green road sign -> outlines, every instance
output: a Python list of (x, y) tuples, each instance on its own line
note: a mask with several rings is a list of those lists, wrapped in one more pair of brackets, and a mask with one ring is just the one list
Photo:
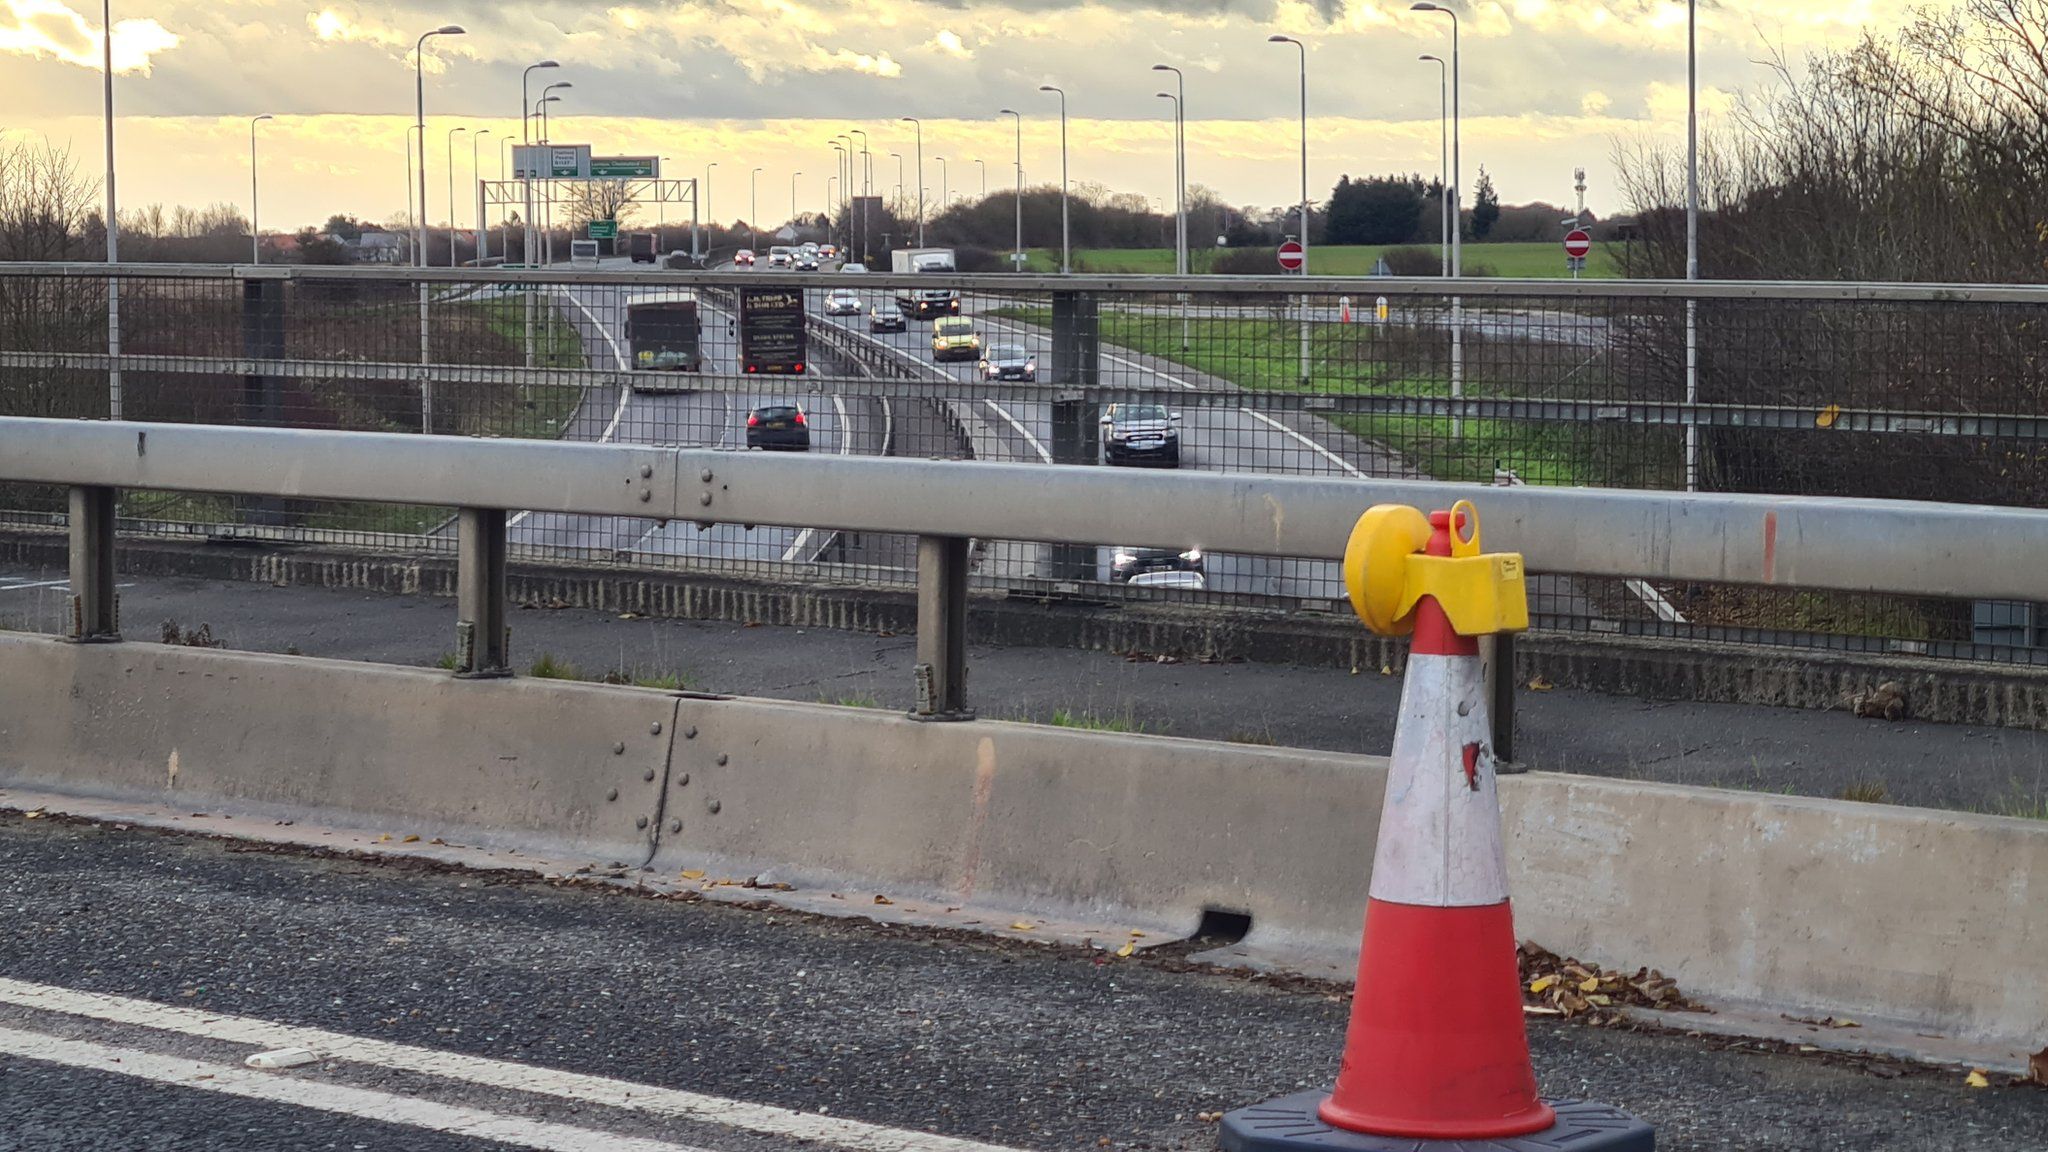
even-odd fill
[(658, 158), (654, 156), (594, 156), (589, 160), (589, 178), (655, 178), (658, 174)]
[(614, 220), (599, 220), (590, 222), (588, 226), (588, 238), (594, 240), (611, 240), (616, 238), (618, 231), (618, 223)]

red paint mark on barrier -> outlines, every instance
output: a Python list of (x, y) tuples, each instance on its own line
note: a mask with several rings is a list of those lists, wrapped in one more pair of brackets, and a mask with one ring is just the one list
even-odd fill
[(1764, 532), (1763, 581), (1767, 583), (1775, 583), (1775, 557), (1777, 537), (1777, 516), (1775, 511), (1767, 511), (1764, 520)]
[(1481, 748), (1478, 743), (1468, 743), (1463, 746), (1463, 766), (1469, 788), (1476, 792), (1479, 788), (1477, 773), (1478, 758)]

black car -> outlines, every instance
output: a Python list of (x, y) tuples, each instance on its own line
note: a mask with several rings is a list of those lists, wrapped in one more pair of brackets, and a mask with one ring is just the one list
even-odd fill
[(810, 446), (810, 436), (805, 415), (800, 406), (788, 403), (764, 405), (753, 410), (748, 416), (746, 428), (746, 447), (769, 450), (807, 451)]
[(983, 381), (1014, 380), (1029, 382), (1035, 381), (1037, 364), (1034, 356), (1022, 347), (1011, 345), (999, 345), (989, 348), (979, 366)]
[(1189, 572), (1206, 575), (1204, 556), (1199, 548), (1182, 551), (1154, 548), (1118, 547), (1112, 552), (1111, 581), (1126, 582), (1141, 574), (1156, 572)]
[(900, 312), (871, 309), (869, 315), (869, 329), (871, 333), (890, 332), (907, 332), (907, 318)]
[(1179, 416), (1156, 404), (1118, 404), (1109, 405), (1100, 421), (1102, 450), (1105, 462), (1111, 465), (1132, 464), (1155, 464), (1177, 468), (1180, 460)]

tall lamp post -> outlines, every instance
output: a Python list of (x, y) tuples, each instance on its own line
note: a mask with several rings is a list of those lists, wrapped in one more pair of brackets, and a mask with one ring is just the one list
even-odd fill
[(1055, 93), (1059, 97), (1061, 126), (1061, 235), (1062, 245), (1061, 274), (1068, 274), (1071, 268), (1068, 155), (1067, 106), (1066, 94), (1062, 88), (1051, 85), (1041, 85), (1039, 91)]
[[(564, 81), (545, 86), (539, 99), (536, 103), (536, 115), (539, 121), (539, 143), (544, 146), (551, 144), (551, 104), (563, 101), (563, 97), (554, 94), (557, 90), (574, 89), (574, 83)], [(541, 206), (543, 217), (543, 258), (545, 263), (552, 264), (552, 211), (555, 198), (551, 184), (549, 194)]]
[[(862, 129), (850, 129), (850, 135), (859, 137), (861, 165), (861, 171), (857, 182), (849, 178), (847, 194), (851, 207), (859, 206), (862, 200), (871, 196), (871, 157), (867, 135)], [(855, 251), (865, 258), (868, 224), (863, 206), (849, 227), (851, 241)], [(856, 199), (852, 189), (857, 186), (860, 190), (859, 195), (860, 199)], [(849, 164), (853, 158), (849, 155)]]
[[(1451, 180), (1449, 188), (1449, 207), (1451, 230), (1451, 275), (1454, 280), (1462, 276), (1462, 235), (1461, 108), (1460, 104), (1461, 86), (1459, 38), (1459, 20), (1456, 12), (1449, 7), (1423, 0), (1411, 5), (1411, 11), (1446, 14), (1451, 20), (1452, 44), (1450, 67), (1451, 123)], [(1462, 298), (1454, 295), (1451, 301), (1451, 395), (1454, 400), (1461, 398), (1463, 381)], [(1462, 415), (1454, 414), (1451, 420), (1452, 439), (1462, 439)]]
[(913, 117), (900, 117), (901, 121), (913, 123), (916, 133), (916, 158), (919, 171), (919, 178), (917, 182), (917, 204), (918, 246), (923, 247), (925, 243), (924, 223), (925, 205), (925, 194), (922, 143), (922, 130), (921, 121)]
[(1021, 159), (1022, 118), (1019, 112), (1007, 108), (999, 110), (999, 115), (1014, 117), (1016, 132), (1014, 209), (1015, 213), (1015, 231), (1014, 250), (1012, 259), (1013, 271), (1021, 273), (1025, 260), (1022, 244), (1021, 225), (1021, 198), (1023, 173)]
[[(828, 179), (828, 239), (832, 233), (831, 216), (839, 201), (837, 194), (832, 191), (832, 185), (838, 181), (843, 189), (846, 185), (845, 181), (850, 180), (850, 155), (845, 144), (840, 143), (839, 137), (829, 141), (835, 152), (836, 169), (839, 175)], [(848, 223), (848, 244), (850, 250), (853, 246), (851, 223), (849, 218)]]
[(478, 147), (482, 137), (493, 134), (491, 129), (483, 129), (472, 133), (472, 169), (475, 191), (476, 226), (474, 230), (473, 243), (476, 253), (476, 260), (479, 268), (487, 255), (488, 235)]
[(980, 174), (981, 190), (981, 198), (985, 200), (988, 194), (987, 187), (987, 171), (985, 162), (981, 159), (977, 158), (972, 161), (976, 164)]
[[(522, 181), (524, 212), (522, 262), (530, 265), (533, 261), (535, 243), (532, 171), (530, 165)], [(521, 90), (522, 126), (521, 145), (533, 144), (530, 126), (533, 108), (529, 94), (529, 82), (531, 71), (560, 68), (559, 62), (550, 57), (527, 67), (522, 71)], [(534, 300), (529, 292), (527, 296), (529, 314)], [(507, 248), (509, 244), (509, 232), (504, 238)], [(529, 315), (529, 338), (531, 333), (531, 316)], [(533, 366), (531, 355), (527, 366)]]
[(700, 250), (698, 242), (698, 232), (693, 228), (692, 256), (708, 256), (709, 245), (708, 240), (711, 229), (715, 228), (715, 218), (711, 211), (712, 169), (717, 166), (717, 162), (707, 162), (705, 170), (705, 176), (701, 194), (702, 203), (700, 214), (703, 224), (707, 241)]
[(764, 169), (760, 167), (754, 167), (750, 174), (750, 201), (749, 224), (750, 248), (758, 247), (757, 219), (758, 215), (758, 176)]
[(792, 207), (790, 220), (793, 228), (798, 216), (798, 179), (802, 174), (801, 170), (792, 172), (792, 181), (791, 185), (792, 195), (791, 201)]
[(446, 146), (448, 199), (450, 218), (449, 236), (450, 268), (457, 267), (457, 214), (454, 193), (455, 182), (454, 178), (453, 155), (454, 136), (468, 131), (465, 125), (448, 130)]
[(899, 153), (892, 152), (888, 154), (898, 161), (898, 179), (896, 183), (896, 193), (899, 207), (904, 188), (906, 187), (905, 178), (904, 157)]
[(934, 160), (938, 163), (941, 169), (941, 197), (939, 202), (942, 214), (950, 204), (948, 169), (946, 157), (935, 155)]
[[(1697, 0), (1688, 0), (1687, 13), (1688, 45), (1687, 184), (1687, 224), (1686, 279), (1690, 282), (1699, 279), (1698, 243), (1699, 233), (1699, 203), (1697, 109)], [(1686, 304), (1686, 400), (1689, 405), (1698, 403), (1697, 299), (1689, 297)], [(1685, 471), (1687, 492), (1696, 491), (1698, 482), (1698, 434), (1696, 422), (1687, 420), (1685, 443)]]
[(1176, 192), (1176, 270), (1179, 275), (1186, 276), (1189, 272), (1189, 241), (1185, 194), (1187, 185), (1185, 133), (1184, 129), (1185, 91), (1184, 75), (1178, 67), (1162, 64), (1154, 64), (1152, 71), (1173, 73), (1176, 77), (1176, 90), (1175, 94), (1158, 93), (1162, 97), (1170, 98), (1174, 101), (1175, 119)]
[(1447, 279), (1451, 274), (1450, 249), (1452, 238), (1450, 211), (1451, 182), (1449, 167), (1449, 109), (1448, 64), (1441, 58), (1432, 54), (1422, 54), (1419, 61), (1438, 63), (1440, 75), (1440, 249), (1441, 275)]
[[(1304, 42), (1292, 37), (1276, 34), (1269, 36), (1269, 42), (1293, 44), (1298, 49), (1300, 62), (1300, 233), (1298, 241), (1302, 249), (1301, 275), (1306, 279), (1309, 274), (1310, 223), (1311, 219), (1308, 178), (1308, 114), (1306, 52)], [(1310, 381), (1309, 297), (1305, 292), (1301, 297), (1299, 380), (1305, 389)]]
[[(416, 129), (420, 134), (420, 161), (418, 173), (418, 192), (421, 218), (416, 221), (416, 264), (426, 266), (427, 178), (425, 156), (424, 87), (424, 45), (435, 36), (465, 35), (465, 29), (459, 25), (449, 24), (423, 34), (416, 42), (415, 56), (416, 70)], [(426, 289), (422, 284), (421, 292), (422, 332), (422, 361), (427, 359), (425, 319)]]
[[(118, 210), (115, 182), (114, 70), (113, 66), (111, 0), (103, 0), (103, 71), (106, 205), (105, 222), (107, 263), (118, 264)], [(107, 283), (107, 348), (111, 359), (108, 376), (109, 418), (118, 421), (123, 419), (122, 381), (118, 358), (121, 354), (118, 281), (110, 277)]]
[(250, 129), (251, 214), (250, 218), (252, 238), (252, 264), (261, 264), (260, 242), (258, 180), (257, 123), (274, 119), (269, 113), (251, 117)]

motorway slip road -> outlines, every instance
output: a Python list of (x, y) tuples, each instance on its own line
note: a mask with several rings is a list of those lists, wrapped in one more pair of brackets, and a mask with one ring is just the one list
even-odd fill
[[(1328, 1080), (1334, 1074), (1347, 1007), (1339, 988), (1190, 970), (1173, 959), (969, 937), (385, 860), (323, 856), (132, 828), (0, 813), (0, 1101), (0, 1149), (399, 1149), (422, 1152), (490, 1149), (949, 1152), (1031, 1149), (1213, 1149), (1216, 1112)], [(1535, 1064), (1545, 1093), (1600, 1098), (1657, 1124), (1660, 1150), (1895, 1150), (2048, 1148), (2048, 1098), (2032, 1088), (1968, 1088), (1961, 1072), (1531, 1019)], [(311, 1052), (311, 1062), (274, 1071), (246, 1068), (248, 1056), (289, 1049)]]
[[(1880, 786), (1893, 803), (2009, 814), (2039, 812), (2048, 787), (2048, 732), (1860, 719), (1848, 713), (1645, 700), (1558, 689), (1519, 694), (1517, 755), (1533, 769), (1824, 797)], [(1401, 679), (1372, 668), (1344, 671), (1245, 664), (1163, 664), (1077, 649), (970, 649), (970, 701), (985, 718), (1051, 721), (1058, 717), (1166, 735), (1382, 754), (1389, 750)], [(523, 670), (545, 652), (595, 678), (616, 670), (635, 676), (677, 675), (692, 690), (905, 709), (911, 706), (915, 637), (690, 621), (621, 618), (611, 613), (565, 609), (517, 611), (510, 620), (516, 665)], [(151, 640), (166, 619), (193, 630), (203, 623), (230, 648), (429, 666), (453, 649), (455, 602), (448, 599), (173, 578), (127, 577), (121, 587), (122, 615), (131, 636)], [(65, 572), (0, 565), (0, 627), (52, 633), (62, 627)]]

